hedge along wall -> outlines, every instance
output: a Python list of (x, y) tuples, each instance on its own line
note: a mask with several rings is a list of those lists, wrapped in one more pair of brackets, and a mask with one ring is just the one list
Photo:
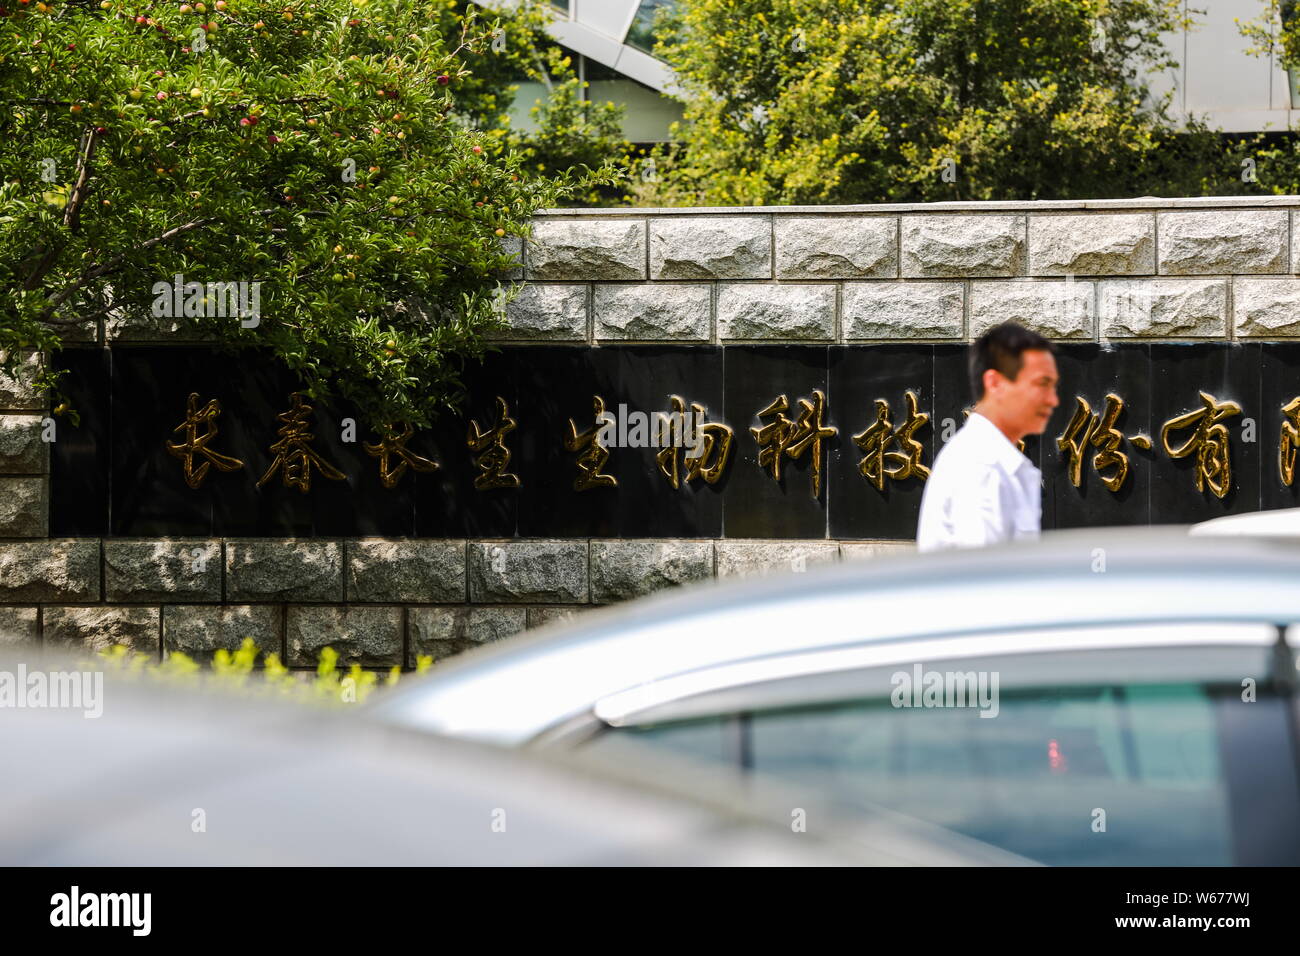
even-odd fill
[[(1226, 354), (1236, 371), (1215, 381), (1274, 375), (1283, 391), (1290, 387), (1288, 339), (1300, 339), (1300, 245), (1294, 239), (1300, 198), (1252, 198), (774, 208), (556, 210), (539, 217), (515, 275), (527, 288), (509, 307), (506, 346), (654, 346), (710, 349), (736, 355), (752, 345), (816, 348), (887, 346), (951, 357), (986, 327), (1012, 318), (1062, 343), (1109, 355), (1142, 355), (1152, 376), (1167, 344), (1201, 343), (1183, 386), (1191, 387)], [(325, 644), (367, 666), (411, 665), (419, 653), (440, 657), (576, 612), (689, 581), (790, 569), (908, 549), (910, 534), (835, 534), (834, 516), (807, 534), (762, 536), (760, 524), (705, 537), (227, 537), (51, 536), (50, 446), (41, 436), (48, 411), (21, 376), (0, 383), (0, 614), (2, 639), (96, 648), (117, 642), (158, 655), (175, 649), (202, 657), (250, 636), (295, 666), (310, 666)], [(1260, 422), (1260, 444), (1239, 450), (1238, 473), (1258, 485), (1237, 497), (1235, 510), (1277, 505), (1275, 409), (1244, 408)], [(175, 341), (169, 331), (112, 323), (78, 348), (102, 349)], [(738, 449), (732, 468), (756, 468), (752, 417), (733, 409), (728, 415)], [(848, 411), (831, 396), (842, 445), (867, 424), (869, 407)], [(1037, 454), (1051, 455), (1074, 406), (1073, 382)], [(1208, 517), (1224, 508), (1208, 493), (1185, 498)], [(1161, 414), (1140, 413), (1158, 451)], [(1178, 408), (1196, 403), (1196, 389), (1170, 399)], [(901, 394), (891, 395), (896, 426), (902, 417)], [(1058, 512), (1045, 495), (1045, 523)], [(1149, 507), (1130, 522), (1156, 520)], [(786, 491), (808, 498), (805, 484)]]

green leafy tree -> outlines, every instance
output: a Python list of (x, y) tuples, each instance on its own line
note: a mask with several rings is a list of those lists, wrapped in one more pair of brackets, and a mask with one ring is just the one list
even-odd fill
[[(619, 167), (585, 152), (592, 165), (541, 169), (489, 128), (509, 105), (508, 76), (536, 58), (540, 13), (532, 8), (484, 22), (476, 8), (457, 3), (398, 0), (0, 0), (0, 260), (0, 350), (52, 349), (92, 333), (96, 322), (147, 323), (200, 334), (225, 345), (267, 349), (300, 375), (307, 395), (355, 400), (372, 423), (425, 423), (460, 395), (460, 371), (500, 323), (501, 273), (513, 263), (501, 240), (525, 234), (531, 214), (620, 179)], [(198, 293), (184, 300), (203, 315), (168, 316), (159, 285), (178, 275)], [(208, 283), (242, 282), (257, 290), (257, 315), (231, 315), (221, 289)]]
[(657, 52), (676, 69), (684, 90), (685, 117), (674, 129), (675, 144), (655, 150), (653, 177), (633, 177), (635, 202), (667, 204), (799, 204), (975, 199), (1035, 199), (1237, 190), (1215, 134), (1195, 120), (1175, 133), (1167, 99), (1154, 96), (1148, 87), (1148, 74), (1174, 65), (1159, 35), (1184, 23), (1178, 0), (708, 0), (683, 0), (675, 14), (665, 14)]

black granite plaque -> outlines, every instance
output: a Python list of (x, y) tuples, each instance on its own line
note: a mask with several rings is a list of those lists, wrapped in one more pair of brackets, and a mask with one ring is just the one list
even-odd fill
[(735, 429), (738, 446), (724, 504), (724, 532), (727, 537), (791, 538), (824, 538), (827, 534), (827, 479), (829, 457), (836, 444), (843, 440), (843, 427), (835, 437), (821, 439), (821, 482), (814, 494), (813, 443), (799, 456), (779, 455), (779, 477), (774, 477), (776, 462), (760, 464), (761, 448), (751, 429), (781, 424), (776, 414), (759, 416), (785, 396), (785, 418), (795, 422), (801, 415), (800, 399), (815, 403), (815, 390), (820, 390), (825, 398), (822, 424), (839, 428), (840, 412), (832, 397), (827, 394), (827, 347), (736, 346), (727, 348), (724, 358), (724, 398), (726, 422)]
[[(520, 409), (516, 387), (517, 363), (527, 351), (508, 349), (491, 352), (465, 366), (462, 377), (466, 392), (465, 404), (458, 410), (442, 413), (430, 429), (420, 431), (409, 444), (419, 454), (439, 463), (438, 471), (414, 475), (416, 535), (431, 537), (513, 537), (516, 533), (521, 486), (510, 483), (510, 475), (521, 481), (526, 463), (519, 454), (524, 431), (539, 425), (531, 411)], [(499, 455), (503, 464), (491, 474), (477, 465), (480, 455), (468, 446), (472, 422), (475, 436), (486, 436), (484, 452), (492, 448), (489, 464)], [(498, 442), (494, 435), (503, 429), (500, 402), (504, 402), (504, 414), (515, 427), (503, 431)]]
[(50, 528), (52, 536), (103, 536), (110, 533), (109, 516), (110, 484), (112, 475), (111, 404), (110, 398), (111, 356), (107, 349), (67, 349), (55, 355), (53, 366), (66, 372), (60, 379), (60, 387), (70, 406), (78, 412), (79, 422), (75, 427), (69, 417), (61, 416), (55, 419), (54, 441), (50, 445), (51, 472), (50, 491)]
[[(908, 538), (915, 537), (925, 476), (914, 472), (913, 459), (928, 469), (934, 460), (933, 383), (933, 346), (887, 346), (871, 347), (831, 347), (829, 358), (829, 389), (842, 430), (830, 456), (828, 493), (831, 538)], [(911, 418), (906, 396), (909, 391), (916, 397), (917, 416)], [(915, 448), (905, 444), (909, 439), (919, 447), (919, 458), (914, 457)], [(857, 435), (869, 446), (865, 451), (856, 439)], [(890, 475), (913, 472), (899, 480)]]
[[(742, 443), (750, 436), (732, 433), (728, 447), (723, 429), (723, 349), (716, 347), (628, 347), (618, 347), (620, 390), (628, 415), (636, 411), (649, 417), (653, 434), (662, 443), (657, 447), (627, 449), (619, 453), (626, 466), (619, 471), (619, 534), (623, 537), (720, 537), (722, 532), (723, 503)], [(686, 432), (687, 416), (693, 429), (699, 419), (713, 426), (702, 432), (698, 447), (681, 447), (693, 435)], [(714, 438), (693, 479), (689, 475), (688, 459), (703, 450), (710, 434)], [(681, 419), (670, 419), (666, 432), (654, 417), (655, 412), (682, 415)], [(674, 421), (681, 422), (680, 434), (671, 430)], [(681, 400), (680, 413), (671, 401), (674, 396)], [(676, 489), (668, 476), (676, 474)], [(718, 461), (725, 449), (727, 462)], [(696, 416), (696, 406), (704, 412)], [(706, 480), (716, 473), (716, 481)]]
[[(619, 383), (619, 352), (615, 349), (576, 347), (535, 348), (518, 354), (516, 369), (519, 406), (519, 472), (522, 482), (519, 498), (518, 533), (520, 537), (617, 536), (621, 500), (618, 487), (605, 479), (625, 477), (644, 454), (643, 449), (611, 448), (602, 464), (591, 443), (572, 451), (565, 446), (566, 438), (581, 438), (597, 427), (595, 401), (598, 396), (608, 411), (627, 401)], [(574, 482), (588, 483), (581, 491)]]
[[(1151, 345), (1151, 427), (1155, 450), (1151, 494), (1153, 523), (1179, 523), (1196, 522), (1227, 514), (1259, 510), (1261, 475), (1261, 386), (1259, 345), (1189, 344)], [(1228, 482), (1215, 482), (1203, 473), (1198, 491), (1198, 471), (1202, 471), (1198, 448), (1205, 444), (1196, 435), (1204, 427), (1203, 437), (1215, 442), (1218, 435), (1225, 436), (1230, 474)], [(1166, 438), (1175, 452), (1186, 452), (1179, 458), (1166, 452), (1161, 437), (1165, 425), (1177, 418), (1186, 423), (1183, 428), (1171, 429)], [(1225, 492), (1221, 498), (1212, 488), (1221, 483)], [(1232, 414), (1229, 403), (1235, 403), (1240, 412)], [(1211, 466), (1218, 456), (1205, 459)]]
[[(1103, 348), (1094, 344), (1058, 345), (1057, 363), (1060, 374), (1058, 393), (1060, 403), (1043, 438), (1042, 453), (1045, 486), (1044, 505), (1045, 519), (1050, 500), (1054, 527), (1063, 528), (1148, 524), (1150, 517), (1150, 493), (1155, 447), (1141, 448), (1152, 435), (1150, 419), (1150, 354), (1146, 344), (1122, 345)], [(1061, 438), (1069, 442), (1065, 450), (1060, 447)], [(1114, 491), (1107, 485), (1121, 479)], [(1079, 398), (1088, 405), (1082, 410)]]
[[(348, 400), (293, 400), (297, 379), (265, 353), (149, 346), (66, 350), (54, 358), (81, 425), (60, 416), (51, 450), (51, 532), (55, 535), (186, 536), (269, 536), (914, 538), (924, 484), (919, 477), (878, 476), (879, 463), (894, 474), (913, 458), (900, 441), (909, 418), (908, 391), (916, 396), (918, 463), (929, 469), (972, 405), (965, 344), (846, 346), (513, 346), (464, 367), (465, 401), (423, 429), (383, 441)], [(1188, 522), (1259, 509), (1298, 506), (1300, 478), (1283, 482), (1279, 442), (1300, 454), (1300, 343), (1133, 345), (1060, 344), (1060, 404), (1044, 435), (1026, 438), (1026, 455), (1044, 473), (1043, 528)], [(655, 415), (675, 412), (674, 395), (685, 415), (700, 409), (716, 443), (731, 429), (728, 461), (718, 464), (720, 445), (690, 468), (703, 446), (664, 448), (665, 437), (687, 445), (693, 435), (660, 433)], [(1110, 394), (1123, 403), (1111, 422), (1120, 441), (1083, 446), (1074, 484), (1070, 451), (1059, 446), (1083, 397), (1090, 409), (1073, 439), (1080, 443), (1101, 432)], [(294, 470), (287, 485), (285, 448), (310, 449), (309, 490), (302, 491)], [(801, 440), (820, 390), (822, 437), (795, 455), (775, 453)], [(192, 488), (185, 475), (186, 450), (193, 468), (209, 467)], [(1225, 458), (1232, 476), (1221, 497), (1214, 492)], [(600, 435), (596, 396), (613, 426)], [(1113, 491), (1104, 481), (1119, 474), (1119, 453), (1128, 471)], [(495, 439), (503, 410), (514, 426)], [(813, 454), (820, 455), (820, 487), (814, 488)], [(1183, 425), (1162, 438), (1162, 426), (1181, 417)]]
[[(1274, 343), (1261, 346), (1261, 400), (1257, 415), (1261, 453), (1261, 508), (1266, 509), (1300, 507), (1300, 465), (1292, 464), (1290, 485), (1284, 482), (1281, 465), (1284, 424), (1288, 426), (1288, 432), (1293, 438), (1298, 430), (1296, 418), (1300, 413), (1300, 343)], [(1290, 462), (1296, 461), (1294, 440), (1286, 443), (1287, 457)]]

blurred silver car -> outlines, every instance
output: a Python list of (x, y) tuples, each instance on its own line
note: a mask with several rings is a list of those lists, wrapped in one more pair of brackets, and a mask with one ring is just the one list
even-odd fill
[(67, 660), (21, 658), (0, 654), (0, 679), (9, 681), (0, 702), (0, 753), (4, 754), (5, 785), (0, 788), (0, 861), (9, 866), (444, 865), (707, 865), (979, 864), (1024, 862), (1008, 853), (922, 825), (885, 818), (843, 824), (816, 803), (796, 807), (808, 826), (792, 826), (790, 796), (773, 789), (756, 791), (728, 774), (697, 774), (681, 759), (650, 760), (630, 769), (573, 755), (520, 753), (368, 723), (360, 714), (183, 688), (156, 687), (109, 672), (92, 705), (50, 707), (56, 698), (45, 691), (17, 706), (12, 690), (36, 679), (95, 677)]
[(1194, 536), (1229, 536), (1264, 537), (1300, 540), (1300, 508), (1268, 510), (1223, 516), (1191, 525), (1188, 533)]
[(1296, 625), (1300, 622), (1300, 550), (1278, 542), (1189, 538), (1185, 529), (1059, 532), (1030, 545), (893, 558), (755, 580), (704, 584), (605, 609), (461, 656), (374, 703), (373, 716), (398, 725), (510, 746), (615, 753), (667, 751), (785, 783), (852, 811), (885, 808), (1046, 864), (1300, 864), (1300, 782), (1297, 775)]

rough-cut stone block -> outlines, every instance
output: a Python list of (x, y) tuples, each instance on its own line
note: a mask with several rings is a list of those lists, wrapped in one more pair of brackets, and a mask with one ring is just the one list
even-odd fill
[(904, 541), (881, 540), (877, 541), (840, 541), (840, 559), (846, 561), (885, 559), (917, 552), (915, 541)]
[(643, 285), (595, 285), (593, 296), (594, 327), (596, 340), (662, 341), (667, 340), (708, 342), (711, 337), (711, 287), (706, 284), (647, 284)]
[(1288, 215), (1285, 210), (1249, 210), (1177, 211), (1159, 213), (1157, 217), (1159, 268), (1160, 274), (1183, 275), (1228, 273), (1235, 274), (1281, 273), (1287, 269)]
[(805, 571), (809, 566), (836, 562), (839, 557), (839, 543), (834, 541), (785, 540), (779, 541), (741, 540), (721, 540), (715, 542), (717, 578), (764, 575), (772, 573)]
[(409, 666), (415, 666), (417, 656), (432, 656), (435, 662), (484, 644), (507, 638), (526, 629), (526, 610), (520, 607), (493, 607), (475, 608), (453, 607), (411, 608), (408, 612), (409, 646)]
[(779, 216), (773, 220), (777, 279), (818, 279), (893, 278), (898, 273), (898, 220), (892, 216), (787, 217)]
[(651, 219), (649, 227), (650, 257), (650, 276), (655, 279), (759, 279), (772, 277), (771, 224), (766, 216), (740, 217), (692, 217)]
[(266, 654), (275, 653), (283, 659), (281, 627), (282, 609), (274, 605), (164, 605), (162, 620), (163, 647), (166, 653), (180, 652), (196, 660), (209, 661), (218, 649), (238, 650), (245, 638), (251, 638), (259, 651), (259, 660)]
[(49, 443), (42, 439), (42, 416), (38, 414), (0, 414), (0, 474), (17, 475), (43, 474), (48, 472), (49, 452)]
[(831, 285), (736, 284), (721, 284), (718, 291), (718, 327), (720, 340), (729, 341), (772, 340), (787, 341), (832, 341), (835, 336), (835, 287)]
[(1290, 247), (1290, 265), (1289, 272), (1294, 273), (1300, 273), (1300, 212), (1291, 210), (1290, 215), (1291, 242)]
[(340, 665), (386, 666), (402, 663), (402, 608), (378, 606), (291, 606), (287, 609), (286, 628), (286, 646), (288, 663), (293, 666), (317, 664), (321, 650), (328, 646), (337, 652)]
[(0, 649), (38, 643), (40, 638), (38, 626), (37, 607), (0, 606)]
[(523, 280), (523, 239), (518, 236), (507, 236), (500, 239), (499, 245), (503, 254), (518, 264), (501, 271), (501, 277), (508, 281)]
[(100, 599), (100, 542), (96, 539), (55, 539), (27, 542), (0, 542), (0, 602), (23, 602), (94, 601)]
[(654, 541), (628, 539), (591, 541), (591, 598), (594, 603), (606, 603), (633, 598), (678, 585), (711, 578), (713, 574), (713, 541), (672, 540)]
[(474, 603), (548, 603), (564, 604), (588, 602), (588, 549), (586, 541), (566, 540), (539, 540), (535, 541), (470, 542), (469, 547), (469, 598)]
[(527, 609), (527, 627), (530, 629), (545, 626), (552, 623), (572, 621), (589, 608), (588, 606), (577, 606), (573, 607), (535, 607)]
[[(143, 342), (195, 343), (216, 341), (216, 336), (202, 331), (193, 324), (197, 320), (183, 317), (154, 317), (148, 308), (123, 308), (109, 314), (104, 321), (104, 335), (107, 342)], [(224, 320), (236, 326), (242, 321), (238, 316), (233, 315)]]
[(902, 217), (902, 273), (904, 277), (1001, 277), (1022, 275), (1025, 270), (1026, 217), (1022, 215), (969, 215), (912, 215)]
[(1124, 275), (1149, 274), (1155, 272), (1155, 220), (1148, 212), (1131, 214), (1037, 215), (1029, 217), (1029, 270), (1031, 275)]
[[(490, 338), (502, 340), (583, 341), (587, 340), (587, 285), (549, 285), (525, 284), (519, 288), (518, 295), (505, 305), (504, 312), (508, 328), (491, 334)], [(506, 293), (503, 289), (497, 298), (499, 303)]]
[(369, 603), (449, 603), (466, 601), (465, 540), (361, 539), (346, 542), (348, 576), (347, 595), (349, 601)]
[(1300, 336), (1300, 279), (1283, 278), (1275, 279), (1259, 279), (1239, 278), (1234, 280), (1233, 305), (1235, 334), (1240, 337), (1285, 337)]
[(105, 589), (107, 600), (113, 602), (169, 601), (194, 602), (221, 600), (221, 568), (220, 541), (207, 539), (154, 539), (150, 540), (104, 539)]
[(991, 327), (1005, 321), (1013, 321), (1053, 339), (1095, 339), (1094, 283), (1067, 281), (1027, 281), (971, 283), (970, 318), (970, 335), (975, 338)]
[(1115, 338), (1135, 336), (1176, 338), (1181, 337), (1224, 337), (1227, 326), (1227, 280), (1217, 279), (1202, 280), (1181, 278), (1102, 281), (1099, 286), (1099, 321), (1102, 335)]
[(48, 479), (42, 476), (25, 477), (0, 477), (0, 537), (44, 537), (48, 532)]
[(20, 352), (14, 366), (12, 374), (4, 370), (3, 364), (11, 353), (5, 350), (0, 352), (0, 409), (11, 410), (26, 410), (39, 409), (45, 406), (45, 398), (34, 386), (34, 382), (42, 367), (41, 353), (34, 351)]
[(102, 606), (46, 606), (43, 611), (43, 642), (46, 647), (93, 652), (98, 652), (116, 644), (141, 653), (154, 656), (159, 655), (160, 625), (160, 609), (156, 607), (126, 606)]
[(226, 599), (233, 602), (252, 601), (343, 601), (342, 547), (340, 542), (302, 539), (229, 539), (226, 544)]
[(527, 251), (527, 275), (529, 279), (552, 280), (630, 280), (646, 278), (645, 220), (610, 220), (550, 221), (534, 221)]
[(847, 282), (842, 285), (841, 302), (843, 335), (846, 341), (890, 339), (939, 339), (964, 337), (964, 311), (965, 285), (960, 282), (913, 281), (909, 282)]

